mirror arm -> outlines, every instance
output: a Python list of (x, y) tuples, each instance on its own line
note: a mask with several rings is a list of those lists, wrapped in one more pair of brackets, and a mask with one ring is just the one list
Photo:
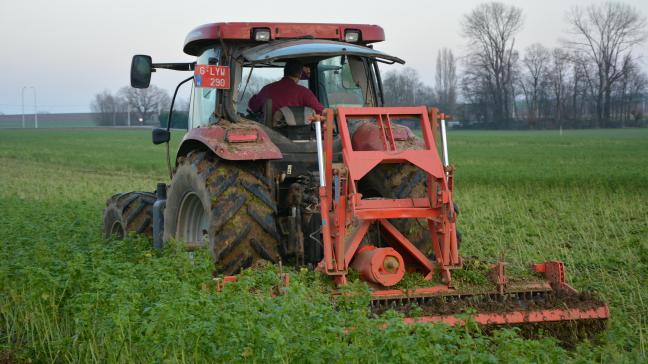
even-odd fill
[(177, 86), (174, 92), (172, 99), (168, 116), (167, 121), (167, 133), (169, 133), (169, 139), (166, 143), (166, 149), (167, 165), (170, 178), (173, 177), (172, 173), (172, 169), (170, 159), (170, 129), (172, 118), (172, 114), (175, 101), (178, 92), (180, 87), (187, 82), (193, 79), (194, 77), (193, 75), (180, 82)]
[(194, 71), (196, 62), (192, 62), (190, 63), (153, 63), (152, 65), (153, 69), (160, 68), (179, 71)]
[(171, 122), (173, 109), (176, 97), (180, 87), (187, 82), (193, 79), (194, 77), (193, 75), (182, 81), (176, 86), (172, 99), (168, 116), (167, 121), (167, 131), (170, 131)]

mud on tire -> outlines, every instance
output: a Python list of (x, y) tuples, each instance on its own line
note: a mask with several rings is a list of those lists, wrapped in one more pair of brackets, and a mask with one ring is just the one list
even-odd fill
[(155, 194), (147, 192), (130, 192), (117, 194), (107, 200), (103, 216), (103, 234), (105, 238), (115, 237), (119, 239), (123, 239), (131, 233), (142, 234), (150, 238), (152, 237), (152, 208), (156, 199)]
[[(418, 198), (426, 196), (427, 175), (422, 171), (412, 165), (406, 164), (384, 164), (379, 165), (364, 178), (360, 186), (362, 192), (368, 197), (405, 198), (409, 197)], [(433, 253), (429, 229), (425, 219), (389, 219), (415, 246), (424, 253), (429, 256), (433, 256)], [(461, 233), (457, 229), (457, 235), (458, 243), (461, 243)], [(454, 208), (455, 212), (459, 212), (458, 206), (455, 202)]]
[(279, 259), (278, 248), (279, 237), (275, 221), (276, 206), (271, 194), (271, 185), (263, 175), (260, 166), (252, 162), (241, 162), (233, 163), (221, 160), (207, 152), (189, 153), (189, 155), (180, 159), (168, 191), (164, 220), (165, 224), (164, 229), (165, 240), (172, 238), (192, 245), (207, 246), (214, 257), (216, 273), (234, 274), (260, 260), (276, 263)]

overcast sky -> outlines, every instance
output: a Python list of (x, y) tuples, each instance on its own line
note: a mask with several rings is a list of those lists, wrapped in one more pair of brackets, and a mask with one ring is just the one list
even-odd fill
[[(377, 44), (376, 48), (405, 59), (407, 64), (420, 72), (424, 82), (432, 84), (436, 52), (443, 47), (451, 47), (457, 56), (465, 52), (465, 41), (460, 34), (460, 22), (463, 16), (483, 0), (414, 1), (404, 0), (391, 1), (325, 0), (319, 5), (314, 1), (223, 1), (213, 0), (173, 1), (113, 0), (107, 1), (75, 0), (0, 0), (0, 112), (7, 114), (20, 113), (20, 92), (23, 86), (33, 86), (37, 88), (39, 109), (54, 112), (86, 112), (94, 94), (105, 89), (114, 91), (129, 83), (130, 60), (133, 54), (150, 54), (156, 62), (193, 61), (182, 53), (183, 40), (189, 31), (200, 24), (223, 21), (342, 22), (378, 24), (385, 29), (387, 41)], [(535, 41), (548, 46), (557, 46), (566, 29), (565, 14), (569, 8), (593, 3), (585, 0), (529, 0), (525, 1), (504, 1), (523, 8), (524, 27), (516, 40), (520, 51)], [(170, 90), (184, 77), (184, 73), (162, 70), (153, 75), (153, 83)], [(648, 0), (627, 0), (640, 11), (648, 16)], [(642, 67), (646, 69), (648, 49), (645, 43), (639, 51), (643, 54)]]

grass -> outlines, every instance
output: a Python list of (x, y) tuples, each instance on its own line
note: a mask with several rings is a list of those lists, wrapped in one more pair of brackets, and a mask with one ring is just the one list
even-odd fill
[[(512, 330), (501, 330), (491, 336), (482, 336), (475, 327), (449, 328), (442, 325), (404, 326), (395, 314), (377, 320), (368, 318), (363, 296), (343, 301), (334, 309), (325, 293), (326, 279), (310, 272), (294, 272), (288, 294), (274, 299), (267, 293), (277, 283), (272, 268), (245, 273), (243, 278), (220, 294), (213, 293), (208, 257), (201, 251), (192, 258), (170, 245), (162, 252), (153, 251), (145, 240), (103, 241), (100, 236), (102, 208), (107, 197), (116, 191), (153, 190), (156, 181), (165, 181), (164, 147), (151, 145), (149, 132), (118, 130), (0, 130), (0, 359), (42, 362), (409, 362), (639, 362), (648, 360), (648, 129), (620, 130), (566, 131), (562, 138), (555, 132), (449, 132), (451, 161), (458, 167), (455, 198), (461, 206), (462, 252), (464, 256), (503, 257), (514, 266), (553, 258), (566, 261), (569, 281), (578, 289), (595, 289), (611, 306), (610, 328), (594, 342), (585, 342), (567, 351), (551, 339), (523, 340)], [(364, 291), (361, 285), (349, 288)]]

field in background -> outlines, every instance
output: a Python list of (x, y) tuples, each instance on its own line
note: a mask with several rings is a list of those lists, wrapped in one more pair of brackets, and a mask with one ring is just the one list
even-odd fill
[[(93, 127), (97, 127), (97, 114), (91, 113), (38, 113), (38, 128), (66, 128)], [(34, 129), (36, 125), (35, 117), (33, 113), (33, 109), (25, 109), (24, 119), (22, 114), (18, 114), (8, 115), (0, 114), (0, 129), (19, 128), (23, 128), (23, 119), (25, 129)]]
[[(89, 127), (97, 127), (96, 120), (42, 120), (42, 118), (38, 120), (38, 128), (66, 128)], [(6, 120), (0, 121), (0, 129), (18, 129), (22, 128), (22, 119), (16, 119), (14, 120)], [(29, 115), (25, 121), (25, 129), (35, 129), (35, 122), (32, 115)]]
[[(153, 190), (156, 182), (165, 180), (164, 147), (151, 145), (149, 131), (100, 129), (96, 130), (0, 130), (0, 337), (0, 357), (34, 358), (38, 361), (152, 362), (157, 361), (298, 361), (405, 362), (416, 361), (481, 362), (646, 361), (648, 345), (648, 129), (566, 131), (562, 137), (556, 132), (450, 132), (450, 160), (458, 167), (455, 198), (461, 206), (460, 227), (463, 233), (462, 254), (495, 259), (505, 252), (505, 259), (517, 265), (557, 258), (567, 263), (568, 279), (578, 289), (595, 289), (611, 305), (610, 329), (594, 342), (584, 342), (574, 349), (564, 349), (550, 339), (524, 341), (508, 329), (491, 336), (482, 336), (474, 327), (453, 329), (442, 326), (405, 327), (394, 315), (378, 320), (367, 320), (364, 299), (349, 299), (334, 310), (320, 288), (327, 283), (314, 273), (295, 272), (289, 294), (274, 299), (266, 293), (276, 278), (266, 270), (250, 272), (221, 296), (211, 292), (208, 259), (203, 251), (192, 258), (170, 246), (162, 254), (151, 250), (146, 242), (138, 239), (106, 243), (100, 238), (101, 214), (106, 199), (116, 191)], [(378, 329), (386, 321), (389, 329)], [(174, 134), (175, 144), (182, 134)]]

